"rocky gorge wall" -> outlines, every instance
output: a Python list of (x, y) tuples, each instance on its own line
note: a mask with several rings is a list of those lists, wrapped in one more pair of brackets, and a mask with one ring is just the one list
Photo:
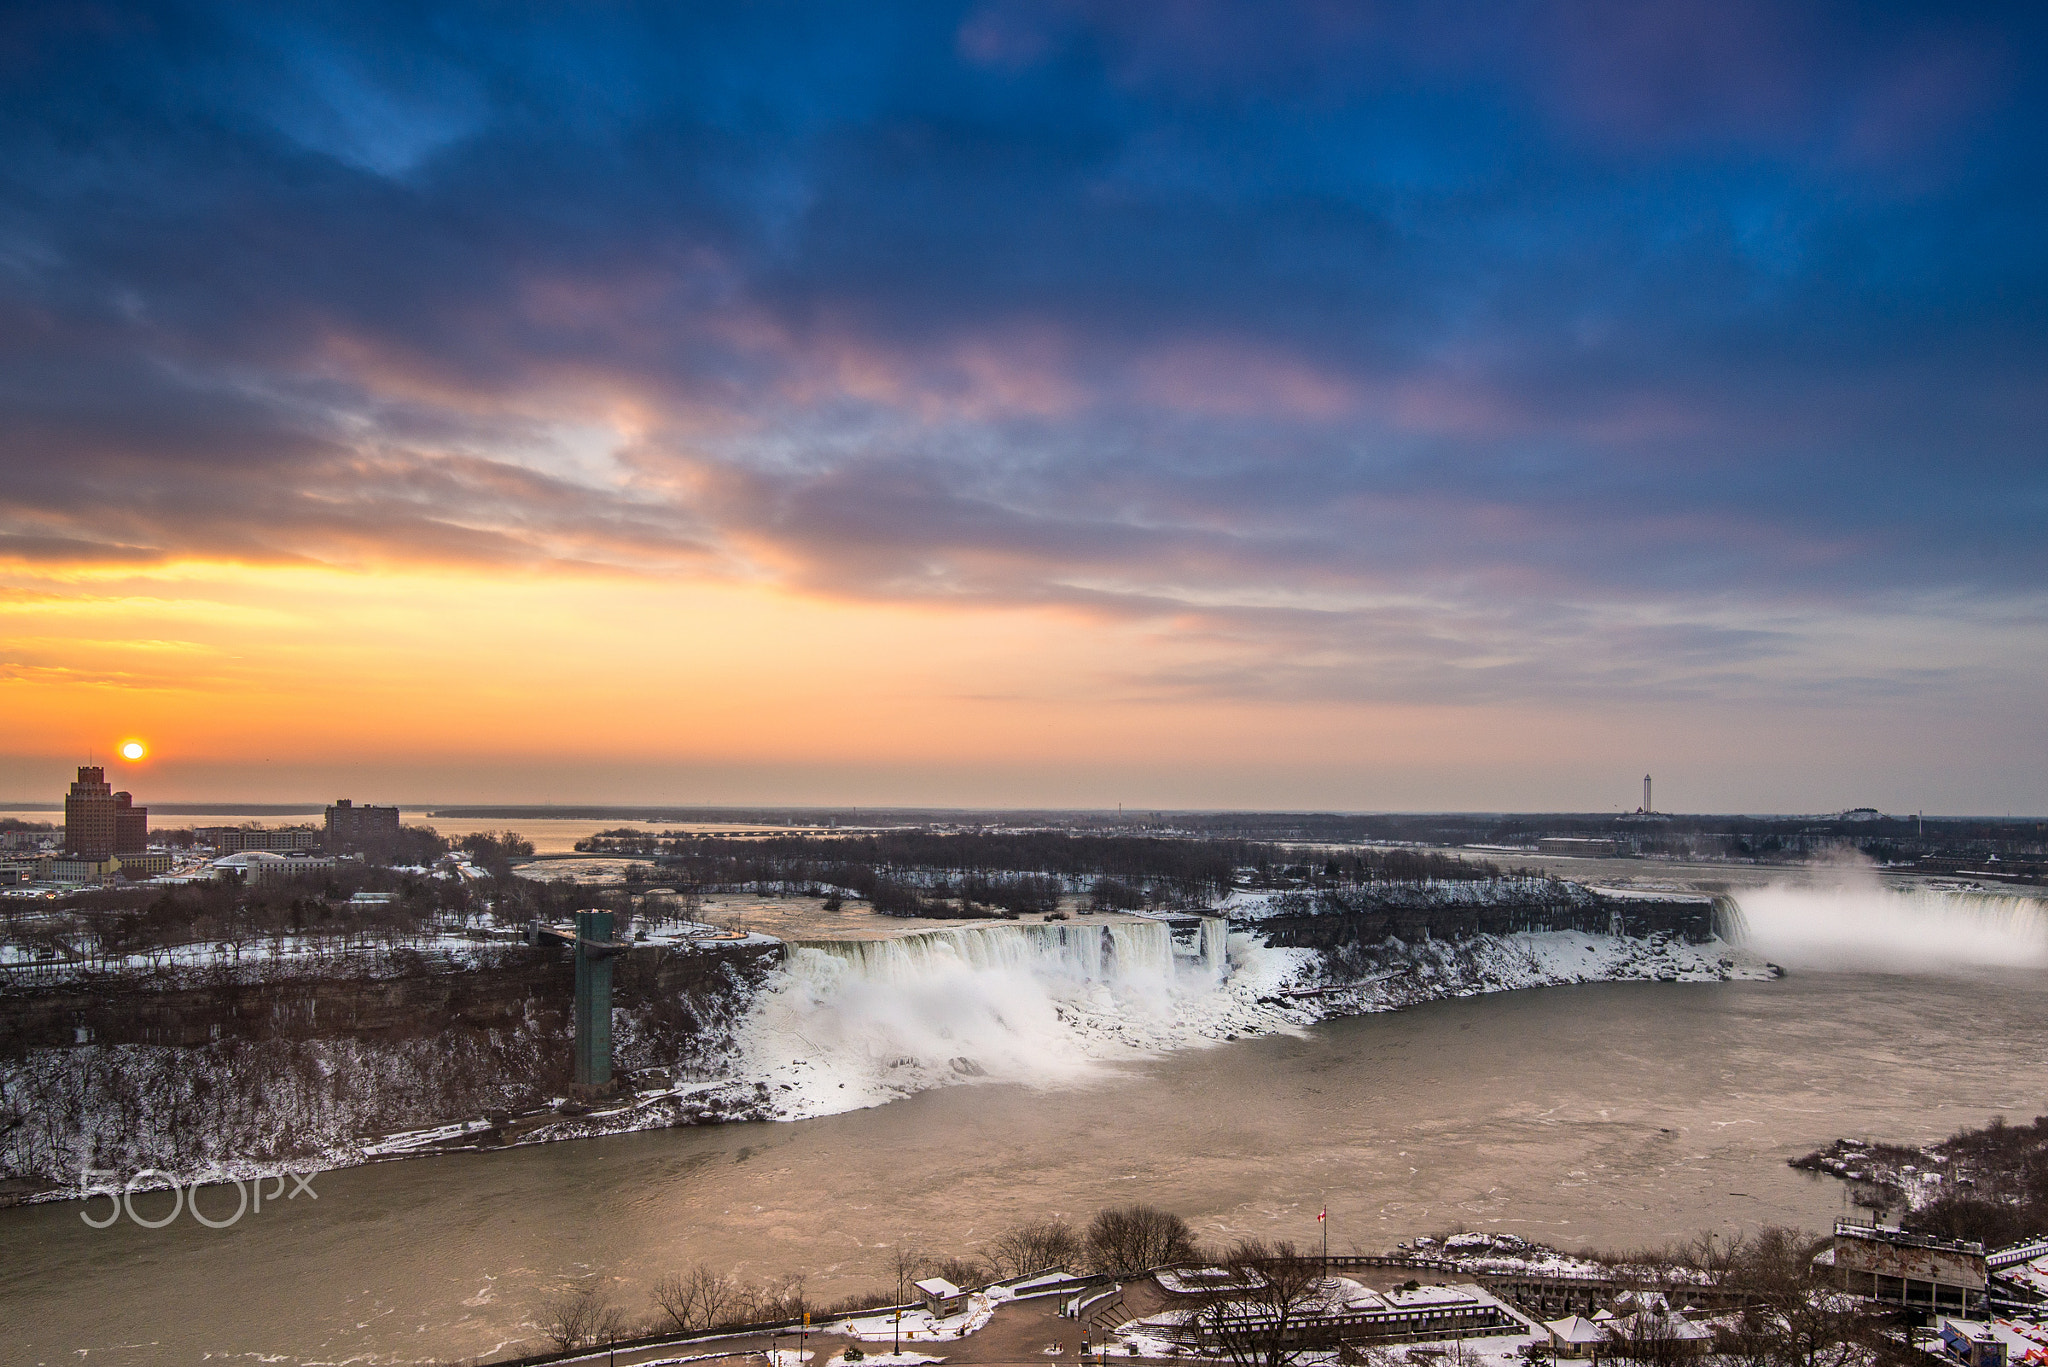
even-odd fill
[[(332, 955), (130, 974), (81, 975), (62, 983), (0, 990), (0, 1201), (35, 1196), (72, 1183), (85, 1167), (190, 1171), (215, 1163), (237, 1172), (356, 1161), (365, 1140), (392, 1130), (495, 1114), (511, 1116), (544, 1105), (569, 1082), (573, 964), (561, 949), (495, 944), (448, 955), (401, 950), (348, 961)], [(663, 1079), (718, 1073), (777, 948), (758, 945), (638, 948), (615, 961), (614, 1023), (619, 1071), (657, 1070)]]

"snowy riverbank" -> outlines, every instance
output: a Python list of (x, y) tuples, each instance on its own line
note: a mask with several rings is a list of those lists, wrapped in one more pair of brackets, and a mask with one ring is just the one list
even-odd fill
[[(995, 923), (921, 937), (919, 953), (884, 960), (795, 945), (780, 966), (692, 1005), (719, 1018), (688, 1058), (666, 1058), (648, 1023), (626, 1013), (615, 1024), (623, 1067), (661, 1069), (665, 1080), (608, 1103), (560, 1106), (506, 1082), (535, 1072), (557, 1040), (532, 1013), (451, 1051), (432, 1039), (300, 1039), (185, 1047), (144, 1044), (37, 1049), (0, 1067), (6, 1109), (26, 1117), (0, 1138), (0, 1155), (20, 1200), (64, 1197), (80, 1169), (222, 1171), (243, 1177), (408, 1156), (730, 1120), (792, 1120), (875, 1106), (937, 1086), (1006, 1084), (1049, 1087), (1089, 1084), (1165, 1052), (1309, 1027), (1322, 1020), (1489, 992), (1602, 981), (1704, 982), (1774, 977), (1776, 969), (1728, 944), (1552, 931), (1349, 947), (1343, 955), (1269, 944), (1258, 928), (1229, 932), (1227, 965), (1175, 952), (1164, 925), (1126, 934), (1086, 962), (1024, 925)], [(439, 1114), (445, 1123), (406, 1126), (402, 1117)]]
[[(1160, 973), (1089, 979), (940, 957), (917, 976), (876, 981), (849, 974), (843, 961), (797, 954), (764, 984), (724, 1080), (685, 1086), (569, 1119), (519, 1142), (621, 1132), (710, 1119), (798, 1120), (879, 1105), (937, 1086), (1004, 1084), (1059, 1087), (1109, 1079), (1120, 1069), (1164, 1053), (1310, 1027), (1319, 1021), (1498, 991), (1609, 981), (1705, 982), (1772, 979), (1780, 973), (1757, 956), (1727, 944), (1546, 932), (1384, 947), (1383, 971), (1367, 982), (1331, 978), (1315, 951), (1267, 946), (1254, 931), (1230, 935), (1230, 975), (1222, 983), (1193, 983)], [(447, 1131), (386, 1139), (379, 1152), (448, 1143)]]

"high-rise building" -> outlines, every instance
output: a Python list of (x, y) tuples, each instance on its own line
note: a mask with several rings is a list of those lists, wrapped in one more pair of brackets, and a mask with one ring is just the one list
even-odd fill
[(397, 843), (400, 827), (400, 813), (398, 807), (356, 806), (348, 799), (341, 799), (326, 809), (325, 849), (330, 853), (390, 848)]
[(139, 854), (147, 848), (147, 808), (134, 806), (130, 793), (112, 791), (101, 766), (81, 766), (65, 800), (65, 852), (81, 858), (99, 860), (118, 854)]

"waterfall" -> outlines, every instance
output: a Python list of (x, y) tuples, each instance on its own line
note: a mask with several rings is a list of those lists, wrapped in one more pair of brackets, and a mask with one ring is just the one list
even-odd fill
[(887, 1101), (934, 1086), (986, 1078), (1035, 1085), (1062, 1085), (1105, 1074), (1116, 1062), (1230, 1033), (1218, 1023), (1230, 1009), (1228, 925), (1222, 918), (1205, 918), (1180, 933), (1165, 921), (997, 923), (928, 929), (885, 939), (791, 941), (781, 971), (758, 1001), (743, 1033), (744, 1068), (793, 1114), (819, 1114)]
[(1201, 964), (1212, 980), (1220, 983), (1228, 976), (1229, 968), (1227, 948), (1228, 936), (1228, 920), (1220, 917), (1204, 917), (1201, 928)]
[(1740, 903), (1734, 898), (1725, 894), (1715, 894), (1712, 899), (1713, 907), (1713, 934), (1733, 944), (1747, 944), (1749, 937), (1749, 926)]
[(1930, 973), (1965, 967), (2048, 967), (2048, 900), (2024, 894), (1924, 886), (1895, 887), (1865, 877), (1825, 886), (1778, 884), (1737, 894), (1730, 928), (1740, 941), (1788, 967)]
[(844, 960), (862, 979), (904, 985), (927, 979), (936, 971), (956, 963), (974, 971), (1019, 971), (1066, 976), (1086, 981), (1119, 981), (1146, 975), (1172, 977), (1174, 960), (1170, 927), (1162, 922), (1122, 923), (1110, 925), (1005, 922), (984, 926), (950, 927), (879, 940), (815, 940), (790, 942), (791, 958), (810, 950)]

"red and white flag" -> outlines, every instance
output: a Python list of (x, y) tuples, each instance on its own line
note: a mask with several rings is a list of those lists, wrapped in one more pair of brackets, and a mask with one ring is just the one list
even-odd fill
[(1317, 1216), (1319, 1223), (1325, 1222), (1327, 1218), (1327, 1208), (1326, 1204)]

